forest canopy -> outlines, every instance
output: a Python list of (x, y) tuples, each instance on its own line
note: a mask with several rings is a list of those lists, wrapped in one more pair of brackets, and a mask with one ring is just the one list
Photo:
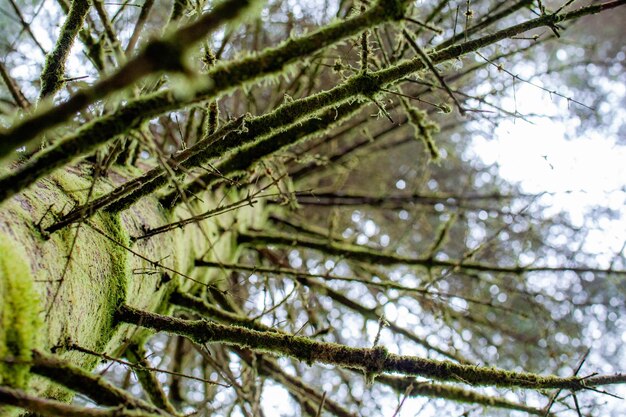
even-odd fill
[[(622, 247), (590, 245), (611, 226), (623, 227), (624, 185), (582, 215), (584, 222), (552, 203), (562, 196), (546, 188), (536, 193), (500, 175), (500, 164), (482, 157), (477, 141), (495, 141), (504, 126), (561, 123), (572, 141), (591, 133), (623, 147), (626, 49), (623, 43), (626, 0), (586, 1), (496, 0), (312, 0), (156, 0), (109, 2), (98, 0), (10, 0), (0, 8), (0, 327), (0, 416), (263, 416), (268, 415), (348, 416), (516, 415), (557, 416), (620, 415), (624, 382), (626, 235), (611, 231)], [(530, 91), (549, 97), (559, 112), (522, 102)], [(548, 142), (553, 131), (539, 133)]]

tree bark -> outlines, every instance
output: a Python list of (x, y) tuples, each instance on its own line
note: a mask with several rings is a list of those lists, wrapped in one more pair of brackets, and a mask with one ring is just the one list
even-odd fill
[[(18, 388), (28, 388), (40, 396), (67, 401), (70, 392), (39, 378), (29, 378), (29, 364), (32, 349), (51, 350), (67, 361), (86, 370), (94, 370), (100, 358), (67, 349), (70, 343), (98, 352), (119, 355), (133, 338), (140, 340), (148, 334), (145, 330), (137, 331), (135, 326), (120, 325), (114, 321), (113, 314), (125, 301), (145, 310), (165, 313), (168, 309), (167, 297), (175, 289), (186, 291), (213, 283), (217, 269), (195, 268), (195, 259), (203, 257), (218, 262), (234, 261), (237, 257), (236, 231), (249, 225), (260, 224), (262, 217), (262, 205), (249, 206), (172, 231), (133, 242), (133, 238), (142, 235), (148, 230), (171, 222), (173, 218), (188, 217), (194, 212), (200, 212), (227, 203), (238, 194), (236, 190), (227, 191), (227, 199), (222, 195), (205, 196), (173, 212), (168, 212), (162, 208), (155, 197), (148, 197), (121, 213), (98, 212), (85, 221), (47, 236), (41, 231), (61, 213), (78, 204), (82, 204), (92, 185), (90, 169), (85, 163), (59, 171), (5, 203), (0, 215), (0, 358), (15, 358), (15, 363), (0, 363), (0, 383)], [(118, 169), (105, 179), (98, 179), (92, 191), (93, 197), (107, 192), (128, 179), (132, 174), (129, 170)]]

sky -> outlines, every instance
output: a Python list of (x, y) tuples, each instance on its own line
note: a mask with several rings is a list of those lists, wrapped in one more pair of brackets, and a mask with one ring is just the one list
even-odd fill
[[(523, 85), (516, 90), (517, 107), (520, 112), (533, 111), (554, 116), (553, 118), (533, 118), (532, 124), (523, 120), (505, 119), (494, 131), (493, 137), (476, 136), (473, 141), (472, 152), (487, 164), (498, 164), (500, 174), (504, 179), (521, 184), (523, 191), (530, 193), (550, 193), (539, 201), (549, 206), (548, 214), (566, 211), (575, 225), (590, 227), (590, 232), (584, 249), (600, 255), (599, 261), (605, 264), (623, 248), (626, 238), (626, 146), (617, 144), (616, 129), (600, 132), (591, 130), (577, 136), (578, 121), (573, 117), (567, 117), (569, 111), (561, 100), (555, 101), (545, 92), (530, 85)], [(599, 205), (620, 213), (619, 219), (595, 218), (589, 214), (590, 209)], [(625, 84), (614, 83), (620, 97), (626, 93)], [(626, 123), (626, 110), (617, 113), (618, 122)]]
[[(532, 119), (532, 124), (522, 120), (505, 119), (494, 131), (491, 137), (477, 136), (473, 139), (472, 154), (487, 164), (498, 164), (500, 176), (511, 182), (519, 183), (523, 191), (529, 193), (550, 193), (538, 201), (549, 206), (548, 213), (567, 212), (575, 225), (590, 228), (583, 250), (597, 254), (596, 259), (603, 267), (607, 267), (616, 254), (626, 255), (624, 248), (626, 244), (626, 145), (618, 143), (618, 129), (626, 123), (626, 109), (619, 107), (620, 100), (626, 95), (626, 84), (616, 80), (610, 84), (611, 97), (606, 97), (622, 110), (617, 111), (611, 125), (601, 132), (592, 130), (576, 135), (579, 120), (572, 116), (565, 100), (556, 99), (544, 91), (531, 85), (519, 85), (515, 93), (515, 104), (509, 96), (509, 107), (516, 105), (520, 112), (538, 112), (552, 117)], [(596, 206), (610, 208), (618, 214), (615, 218), (595, 217), (589, 211)], [(606, 411), (610, 410), (623, 410), (623, 400), (606, 396)], [(621, 337), (617, 333), (616, 337), (626, 344), (626, 320), (620, 319)], [(626, 398), (626, 386), (612, 386), (609, 391)], [(615, 366), (626, 363), (625, 357), (611, 360)]]

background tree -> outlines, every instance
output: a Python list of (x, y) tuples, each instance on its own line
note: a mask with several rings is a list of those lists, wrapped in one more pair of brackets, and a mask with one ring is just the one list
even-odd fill
[[(621, 11), (622, 0), (587, 5), (545, 4), (541, 1), (321, 2), (175, 1), (173, 5), (148, 0), (139, 6), (78, 0), (53, 7), (11, 0), (2, 17), (6, 26), (0, 70), (4, 81), (0, 156), (5, 162), (0, 183), (0, 411), (7, 414), (58, 415), (263, 415), (271, 411), (272, 396), (289, 394), (292, 414), (349, 416), (402, 412), (414, 397), (439, 399), (423, 407), (444, 406), (451, 413), (577, 414), (598, 410), (606, 385), (625, 382), (611, 358), (620, 353), (611, 332), (623, 310), (623, 255), (604, 265), (576, 248), (585, 236), (564, 214), (547, 217), (538, 198), (499, 178), (494, 168), (466, 158), (471, 129), (489, 129), (505, 118), (532, 118), (507, 107), (501, 92), (528, 81), (516, 75), (514, 67), (544, 56), (570, 27), (592, 13)], [(586, 360), (592, 332), (605, 331), (604, 347), (592, 350), (592, 366)], [(583, 107), (578, 98), (549, 89), (553, 94)]]

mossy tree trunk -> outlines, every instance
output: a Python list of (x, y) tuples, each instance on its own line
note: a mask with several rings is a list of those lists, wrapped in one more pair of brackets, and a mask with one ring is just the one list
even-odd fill
[[(105, 352), (118, 357), (130, 343), (142, 343), (146, 333), (114, 321), (113, 315), (124, 302), (145, 310), (166, 313), (172, 311), (167, 299), (172, 291), (196, 291), (203, 286), (214, 285), (215, 275), (206, 269), (195, 269), (195, 260), (203, 257), (218, 262), (232, 263), (239, 254), (236, 237), (238, 229), (261, 225), (264, 214), (262, 205), (241, 208), (219, 218), (198, 222), (177, 230), (133, 242), (134, 237), (142, 236), (146, 231), (171, 222), (173, 218), (190, 216), (185, 208), (170, 212), (163, 209), (155, 198), (147, 198), (122, 213), (96, 213), (85, 222), (49, 235), (45, 231), (46, 225), (54, 219), (58, 208), (82, 204), (93, 183), (90, 164), (80, 164), (60, 171), (5, 204), (0, 215), (0, 233), (2, 245), (2, 325), (3, 356), (27, 361), (31, 350), (54, 351), (60, 358), (85, 369), (93, 370), (101, 358), (67, 349), (73, 344), (98, 352)], [(133, 172), (119, 167), (107, 179), (97, 180), (92, 192), (94, 196), (106, 193), (129, 178)], [(201, 212), (234, 198), (237, 192), (229, 192), (228, 198), (218, 192), (192, 204), (192, 209)], [(20, 369), (28, 371), (28, 366), (3, 364), (3, 383), (24, 385), (26, 378), (18, 373)], [(30, 388), (48, 398), (63, 398), (68, 392), (40, 379)]]

